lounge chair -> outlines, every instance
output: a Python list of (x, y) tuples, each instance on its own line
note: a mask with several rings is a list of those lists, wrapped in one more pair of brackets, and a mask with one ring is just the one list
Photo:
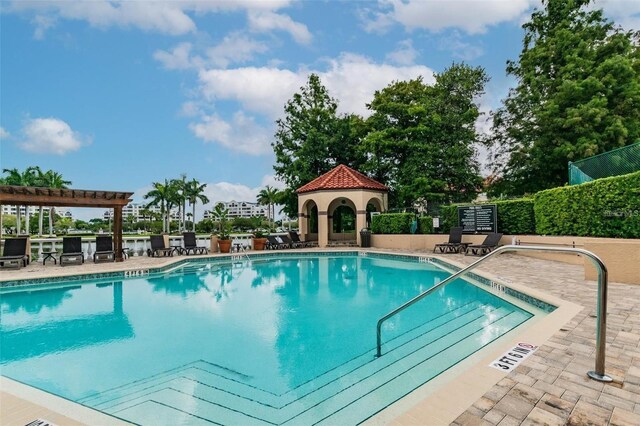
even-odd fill
[(275, 240), (281, 242), (282, 248), (293, 248), (295, 247), (291, 239), (286, 235), (278, 235)]
[(27, 238), (11, 238), (5, 240), (2, 256), (0, 258), (0, 265), (4, 268), (14, 267), (21, 268), (22, 266), (26, 267), (28, 262), (27, 249)]
[(450, 229), (449, 238), (448, 242), (444, 243), (436, 244), (433, 250), (434, 254), (438, 249), (442, 253), (458, 253), (462, 250), (466, 250), (466, 248), (470, 243), (462, 243), (463, 227), (454, 227)]
[(302, 241), (296, 231), (289, 231), (289, 235), (292, 243), (292, 247), (310, 247), (312, 244), (312, 242)]
[(269, 235), (271, 236), (266, 236), (267, 240), (267, 248), (272, 250), (275, 249), (281, 249), (286, 248), (287, 244), (286, 245), (282, 239), (278, 240), (278, 236), (273, 236)]
[(470, 250), (473, 255), (484, 255), (488, 253), (497, 248), (503, 234), (499, 233), (489, 233), (486, 237), (483, 243), (475, 245), (470, 245), (466, 247), (465, 252), (466, 256)]
[(174, 248), (170, 247), (166, 247), (165, 243), (164, 236), (160, 235), (151, 235), (150, 238), (151, 248), (147, 250), (148, 257), (154, 257), (162, 255), (163, 256), (172, 256), (173, 254)]
[(82, 244), (81, 237), (63, 237), (63, 250), (60, 256), (60, 266), (64, 266), (66, 262), (67, 263), (85, 263), (84, 254), (82, 251)]
[(203, 246), (197, 246), (196, 234), (193, 232), (183, 232), (183, 241), (184, 243), (183, 252), (188, 255), (191, 251), (194, 254), (208, 254), (208, 249)]
[(110, 236), (96, 236), (96, 250), (93, 256), (93, 260), (95, 264), (98, 260), (105, 261), (114, 261), (115, 259), (113, 247), (113, 238)]

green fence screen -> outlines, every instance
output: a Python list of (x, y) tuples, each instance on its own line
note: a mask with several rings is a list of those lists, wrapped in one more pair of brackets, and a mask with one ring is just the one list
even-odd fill
[(578, 161), (574, 162), (569, 162), (569, 184), (572, 185), (580, 184), (601, 178), (626, 174), (635, 172), (640, 170), (640, 141), (636, 143)]

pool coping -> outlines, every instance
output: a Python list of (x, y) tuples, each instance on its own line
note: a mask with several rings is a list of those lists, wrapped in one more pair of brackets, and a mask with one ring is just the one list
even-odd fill
[[(483, 289), (502, 298), (506, 295), (512, 297), (525, 296), (543, 304), (542, 310), (554, 308), (541, 318), (536, 317), (496, 340), (472, 355), (365, 420), (363, 424), (424, 424), (424, 419), (429, 419), (429, 425), (449, 424), (497, 383), (508, 374), (487, 366), (517, 342), (525, 341), (541, 346), (556, 332), (576, 315), (583, 307), (520, 284), (509, 282), (481, 269), (478, 273), (469, 273), (471, 281), (479, 282)], [(169, 272), (181, 264), (190, 263), (203, 263), (211, 261), (242, 261), (246, 255), (212, 254), (204, 256), (174, 258), (148, 268), (131, 267), (103, 273), (74, 273), (32, 277), (20, 280), (0, 280), (0, 289), (31, 287), (88, 279), (124, 278)], [(100, 415), (108, 417), (111, 421), (103, 424), (113, 424), (116, 420), (124, 424), (130, 424), (105, 413), (0, 375), (0, 391), (7, 392), (44, 407), (64, 416), (89, 424), (100, 424)], [(369, 248), (347, 248), (338, 250), (319, 249), (270, 251), (262, 253), (247, 253), (249, 259), (278, 257), (279, 254), (290, 255), (328, 256), (352, 253), (356, 256), (365, 256), (369, 253), (401, 258), (413, 258), (419, 262), (432, 263), (440, 267), (458, 270), (467, 266), (437, 254), (408, 252), (402, 253), (392, 250)], [(510, 294), (504, 290), (509, 289), (515, 292)], [(79, 420), (88, 418), (94, 421)]]

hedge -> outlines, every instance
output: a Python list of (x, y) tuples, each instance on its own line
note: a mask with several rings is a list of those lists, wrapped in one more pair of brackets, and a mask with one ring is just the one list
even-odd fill
[(390, 214), (383, 214), (372, 216), (371, 225), (371, 232), (378, 234), (409, 234), (410, 232), (411, 224), (414, 219), (415, 215), (411, 213), (394, 213)]
[[(497, 222), (498, 232), (506, 234), (532, 234), (536, 232), (535, 218), (534, 213), (534, 200), (527, 198), (520, 199), (497, 201), (481, 204), (496, 204), (497, 213)], [(458, 226), (458, 219), (457, 206), (467, 206), (472, 204), (461, 204), (457, 205), (442, 206), (440, 213), (440, 231), (443, 233), (449, 233), (451, 227)]]
[(630, 174), (597, 180), (579, 185), (556, 188), (538, 192), (535, 196), (534, 208), (537, 233), (543, 235), (563, 235), (632, 238), (640, 238), (640, 171)]
[(431, 234), (434, 232), (433, 223), (433, 218), (430, 216), (422, 216), (418, 217), (418, 226), (417, 233), (422, 234)]

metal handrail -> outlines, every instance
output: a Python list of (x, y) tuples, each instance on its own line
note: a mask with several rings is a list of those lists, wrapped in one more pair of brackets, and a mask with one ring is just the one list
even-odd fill
[(444, 280), (428, 289), (382, 317), (377, 321), (377, 348), (376, 357), (381, 357), (381, 327), (384, 322), (415, 303), (469, 271), (490, 258), (508, 252), (531, 251), (575, 253), (589, 258), (598, 271), (597, 321), (596, 332), (596, 349), (595, 370), (587, 373), (590, 378), (603, 382), (611, 382), (612, 378), (605, 374), (606, 327), (608, 281), (608, 271), (603, 261), (595, 254), (583, 249), (563, 247), (525, 246), (507, 245), (498, 248), (466, 267), (448, 277)]

